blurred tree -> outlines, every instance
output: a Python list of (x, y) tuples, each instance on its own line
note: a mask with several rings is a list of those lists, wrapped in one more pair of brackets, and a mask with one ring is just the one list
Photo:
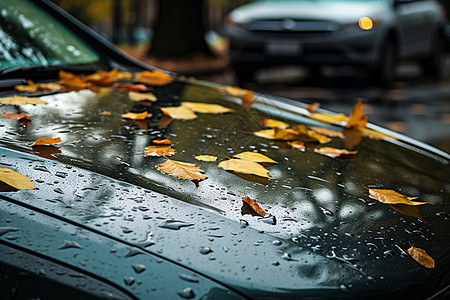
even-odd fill
[(446, 14), (447, 20), (449, 20), (450, 22), (450, 1), (448, 0), (438, 0), (445, 9), (446, 10)]
[(203, 0), (157, 0), (157, 11), (158, 13), (154, 30), (154, 37), (148, 55), (161, 58), (179, 58), (198, 54), (211, 56), (212, 54), (205, 40), (205, 34), (206, 30), (204, 25), (206, 18), (205, 8)]

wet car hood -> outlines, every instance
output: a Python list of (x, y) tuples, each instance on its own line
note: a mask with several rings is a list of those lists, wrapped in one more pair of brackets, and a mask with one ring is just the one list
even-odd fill
[[(449, 155), (390, 132), (394, 138), (379, 140), (365, 138), (355, 148), (359, 153), (350, 159), (331, 158), (308, 150), (304, 152), (288, 147), (285, 142), (277, 142), (247, 134), (261, 129), (260, 120), (267, 117), (279, 119), (292, 124), (325, 125), (307, 118), (300, 104), (261, 95), (250, 110), (243, 109), (237, 99), (220, 93), (217, 87), (198, 82), (176, 82), (153, 91), (159, 100), (151, 106), (137, 105), (124, 94), (115, 91), (97, 94), (86, 90), (40, 97), (49, 104), (20, 106), (20, 112), (33, 116), (29, 127), (18, 127), (15, 120), (0, 119), (1, 167), (11, 168), (31, 178), (39, 189), (0, 193), (1, 200), (48, 212), (55, 217), (59, 216), (86, 229), (125, 242), (133, 251), (153, 254), (190, 269), (250, 297), (294, 297), (329, 298), (364, 297), (398, 293), (425, 296), (448, 284), (450, 236), (448, 232), (450, 178)], [(204, 154), (229, 157), (243, 151), (258, 151), (279, 162), (268, 169), (272, 178), (264, 182), (226, 172), (215, 163), (195, 161), (194, 156)], [(161, 173), (154, 167), (166, 158), (143, 156), (143, 150), (153, 139), (171, 138), (177, 152), (173, 159), (200, 164), (208, 178), (196, 184)], [(182, 101), (194, 101), (220, 104), (233, 109), (233, 113), (221, 115), (201, 114), (194, 120), (174, 120), (166, 127), (160, 126), (161, 112), (158, 107), (177, 105)], [(434, 203), (420, 208), (421, 219), (401, 213), (389, 206), (370, 199), (365, 187), (387, 188)], [(30, 145), (34, 140), (50, 135), (61, 137), (60, 154), (33, 154)], [(436, 260), (436, 268), (430, 271), (417, 263), (405, 252), (410, 243), (426, 250)], [(261, 218), (241, 213), (243, 192), (257, 200), (270, 217)], [(119, 116), (126, 110), (152, 112), (148, 132)], [(329, 146), (341, 148), (341, 139), (333, 139)], [(0, 112), (19, 108), (3, 105)], [(2, 219), (0, 226), (15, 226)], [(112, 115), (102, 115), (103, 111), (110, 111)]]

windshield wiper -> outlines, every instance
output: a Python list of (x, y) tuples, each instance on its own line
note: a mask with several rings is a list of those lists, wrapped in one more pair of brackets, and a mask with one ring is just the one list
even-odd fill
[(54, 73), (60, 70), (64, 70), (69, 72), (80, 73), (92, 73), (98, 70), (99, 68), (98, 66), (90, 65), (52, 65), (48, 66), (24, 66), (16, 67), (0, 70), (0, 79), (7, 78), (27, 77), (26, 78), (34, 77), (38, 74), (49, 73)]

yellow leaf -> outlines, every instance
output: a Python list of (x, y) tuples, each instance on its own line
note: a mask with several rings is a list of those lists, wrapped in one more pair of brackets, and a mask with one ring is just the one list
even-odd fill
[(358, 102), (353, 108), (346, 124), (345, 127), (358, 127), (362, 128), (366, 127), (368, 120), (367, 116), (364, 115), (363, 110), (363, 104), (361, 100), (358, 101)]
[(175, 154), (175, 150), (169, 145), (152, 145), (144, 148), (144, 154), (150, 156), (170, 156)]
[(298, 139), (305, 142), (314, 142), (318, 141), (320, 143), (326, 143), (332, 140), (328, 137), (307, 129), (308, 128), (304, 125), (297, 125), (292, 128), (292, 129), (298, 133)]
[(282, 129), (275, 128), (271, 129), (261, 130), (252, 133), (256, 136), (257, 136), (269, 139), (276, 140), (286, 140), (286, 141), (298, 139), (299, 135), (295, 130), (291, 129)]
[(296, 140), (297, 141), (288, 142), (289, 145), (293, 148), (301, 150), (307, 149), (306, 148), (304, 144), (304, 142)]
[(188, 102), (182, 102), (180, 106), (185, 107), (195, 112), (200, 113), (212, 113), (217, 114), (224, 113), (233, 112), (233, 110), (223, 106), (215, 104), (202, 103)]
[(217, 161), (217, 157), (216, 156), (206, 155), (198, 155), (200, 156), (195, 156), (196, 159), (201, 161), (210, 162)]
[(38, 98), (25, 97), (19, 96), (10, 96), (12, 97), (8, 97), (0, 98), (0, 104), (22, 105), (25, 104), (46, 104), (47, 102)]
[(150, 114), (146, 111), (145, 111), (141, 113), (137, 113), (127, 112), (126, 114), (122, 114), (121, 117), (126, 119), (139, 120), (144, 120), (147, 118), (152, 116), (152, 114)]
[(227, 87), (223, 87), (219, 88), (219, 91), (224, 92), (232, 96), (236, 97), (241, 98), (242, 102), (242, 106), (245, 108), (249, 108), (255, 101), (253, 92), (248, 90), (233, 86), (225, 86)]
[(284, 129), (289, 127), (290, 125), (284, 122), (272, 119), (263, 119), (261, 122), (262, 125), (266, 127), (275, 128)]
[(316, 149), (313, 151), (332, 157), (338, 157), (346, 155), (353, 155), (357, 153), (357, 151), (351, 151), (344, 149), (338, 149), (330, 147), (322, 147), (317, 149)]
[(142, 71), (144, 72), (136, 73), (135, 75), (135, 79), (136, 81), (150, 85), (159, 86), (165, 85), (173, 81), (173, 77), (165, 73), (158, 71)]
[(41, 145), (49, 145), (62, 142), (61, 138), (59, 137), (55, 138), (50, 137), (46, 138), (41, 138), (37, 140), (33, 143), (32, 142), (31, 147)]
[(235, 155), (232, 157), (249, 161), (256, 162), (262, 162), (273, 163), (277, 163), (277, 162), (270, 158), (262, 154), (253, 152), (244, 152)]
[(27, 92), (31, 93), (39, 91), (50, 91), (57, 90), (61, 89), (62, 86), (56, 83), (46, 83), (36, 84), (32, 81), (28, 79), (28, 85), (19, 85), (15, 86), (15, 90), (22, 92)]
[(193, 180), (202, 180), (208, 177), (202, 174), (205, 171), (199, 168), (198, 168), (196, 164), (189, 163), (178, 161), (167, 159), (167, 161), (161, 164), (157, 165), (157, 168), (162, 172), (170, 175), (180, 179)]
[(416, 199), (418, 198), (416, 197), (408, 197), (392, 190), (384, 189), (372, 189), (368, 188), (370, 197), (383, 203), (392, 205), (399, 204), (412, 205), (414, 206), (426, 204), (434, 204), (432, 203), (428, 202), (424, 202), (410, 201)]
[(231, 159), (224, 161), (220, 162), (218, 166), (224, 169), (225, 170), (232, 171), (245, 174), (251, 174), (259, 176), (269, 178), (273, 178), (268, 176), (269, 171), (259, 164), (255, 162), (238, 159)]
[(186, 120), (193, 119), (197, 118), (197, 115), (191, 110), (183, 106), (180, 106), (176, 107), (160, 107), (164, 114), (172, 118), (173, 119), (182, 119)]
[(431, 256), (426, 253), (426, 251), (420, 248), (417, 248), (411, 245), (411, 242), (410, 245), (411, 247), (407, 250), (411, 257), (415, 260), (420, 264), (428, 268), (434, 268), (435, 264), (434, 260)]
[(157, 101), (157, 97), (152, 93), (140, 93), (132, 91), (131, 90), (128, 94), (129, 98), (134, 101), (138, 102), (149, 101), (153, 102)]
[(336, 124), (334, 123), (339, 123), (347, 121), (348, 117), (341, 113), (336, 115), (331, 115), (323, 113), (314, 113), (309, 116), (313, 119), (327, 123)]
[(2, 168), (0, 168), (0, 181), (5, 183), (10, 186), (20, 190), (25, 189), (36, 189), (36, 188), (33, 183), (32, 180), (25, 176), (10, 169)]
[(326, 128), (314, 126), (313, 126), (309, 128), (315, 132), (320, 134), (325, 135), (329, 137), (335, 137), (344, 138), (344, 134), (342, 132)]

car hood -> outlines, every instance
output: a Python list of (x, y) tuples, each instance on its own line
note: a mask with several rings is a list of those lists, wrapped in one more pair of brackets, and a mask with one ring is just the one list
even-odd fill
[(258, 20), (278, 20), (287, 18), (305, 20), (316, 20), (329, 21), (341, 23), (357, 21), (360, 17), (367, 16), (371, 17), (375, 16), (379, 16), (382, 12), (386, 12), (389, 8), (388, 1), (257, 1), (252, 3), (242, 6), (232, 11), (231, 16), (235, 22), (243, 24)]
[[(249, 109), (242, 108), (239, 99), (223, 94), (216, 86), (197, 82), (178, 81), (153, 91), (159, 100), (151, 106), (135, 104), (125, 94), (113, 91), (96, 94), (88, 90), (44, 96), (47, 105), (0, 106), (0, 112), (14, 110), (33, 116), (29, 127), (18, 127), (15, 120), (0, 119), (0, 167), (10, 168), (31, 178), (39, 189), (0, 193), (3, 203), (13, 203), (44, 212), (90, 231), (125, 243), (137, 251), (152, 254), (185, 267), (250, 297), (278, 297), (347, 298), (386, 294), (427, 295), (438, 288), (442, 278), (448, 276), (450, 236), (447, 227), (450, 210), (449, 199), (450, 184), (449, 155), (423, 144), (370, 124), (371, 128), (383, 134), (377, 138), (363, 137), (354, 148), (359, 153), (346, 159), (327, 157), (311, 150), (301, 151), (290, 147), (286, 142), (269, 140), (248, 133), (262, 129), (260, 123), (263, 118), (276, 118), (292, 125), (300, 123), (343, 130), (338, 126), (331, 126), (311, 119), (303, 104), (261, 95), (256, 96), (257, 102)], [(208, 179), (195, 183), (163, 174), (155, 167), (166, 158), (143, 156), (143, 150), (152, 140), (168, 138), (175, 142), (176, 155), (172, 159), (199, 164)], [(257, 151), (275, 160), (278, 164), (268, 167), (270, 178), (266, 180), (224, 171), (214, 162), (199, 162), (193, 156), (204, 154), (216, 155), (220, 161), (244, 151)], [(234, 110), (228, 114), (199, 114), (196, 120), (174, 120), (168, 125), (162, 124), (160, 106), (179, 105), (181, 101), (194, 101), (220, 104)], [(422, 206), (413, 212), (377, 202), (369, 197), (366, 187), (390, 189), (434, 203)], [(37, 139), (48, 135), (61, 137), (60, 153), (33, 152), (29, 145)], [(436, 260), (436, 268), (428, 271), (407, 254), (409, 243), (426, 250)], [(127, 110), (152, 112), (148, 130), (143, 130), (134, 122), (119, 117)], [(268, 214), (265, 218), (242, 213), (243, 193), (255, 199)], [(330, 146), (342, 148), (342, 140), (334, 137)], [(20, 226), (2, 218), (0, 226)], [(152, 243), (144, 243), (150, 235)], [(133, 289), (125, 284), (121, 282), (124, 288)]]

